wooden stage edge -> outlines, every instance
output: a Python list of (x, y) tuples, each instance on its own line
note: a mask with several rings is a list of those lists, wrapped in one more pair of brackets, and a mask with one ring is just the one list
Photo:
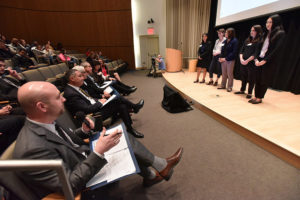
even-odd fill
[(163, 76), (165, 81), (166, 81), (167, 85), (179, 92), (182, 96), (188, 100), (193, 102), (193, 106), (197, 108), (223, 124), (248, 140), (262, 148), (268, 151), (274, 155), (278, 157), (284, 161), (297, 168), (300, 169), (300, 157), (289, 151), (266, 139), (249, 130), (225, 117), (222, 116), (211, 109), (203, 105), (194, 99), (190, 97), (181, 91), (180, 88), (177, 88), (173, 85)]

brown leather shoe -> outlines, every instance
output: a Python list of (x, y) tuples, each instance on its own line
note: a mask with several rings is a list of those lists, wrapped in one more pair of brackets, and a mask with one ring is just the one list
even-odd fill
[(145, 187), (149, 187), (160, 182), (164, 180), (164, 179), (155, 169), (156, 177), (152, 179), (144, 178), (143, 181), (143, 186)]
[(167, 182), (171, 177), (173, 173), (173, 168), (178, 164), (181, 159), (183, 152), (183, 148), (181, 147), (170, 157), (166, 158), (167, 164), (167, 166), (160, 172), (159, 173)]

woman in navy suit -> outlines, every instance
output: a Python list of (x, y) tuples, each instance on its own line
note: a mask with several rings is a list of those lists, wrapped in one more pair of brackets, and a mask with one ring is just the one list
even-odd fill
[[(222, 80), (221, 85), (222, 86), (217, 89), (226, 89), (226, 83), (227, 85), (227, 92), (231, 92), (232, 91), (233, 83), (233, 73), (236, 55), (237, 55), (238, 47), (238, 41), (235, 37), (235, 29), (233, 28), (228, 28), (225, 33), (226, 40), (225, 40), (222, 45), (221, 55), (219, 59), (220, 64), (221, 62), (222, 72)], [(227, 80), (228, 78), (228, 82), (227, 84)]]
[(263, 41), (257, 50), (255, 59), (256, 75), (255, 98), (250, 99), (248, 103), (257, 104), (262, 103), (262, 99), (263, 99), (267, 90), (268, 86), (272, 79), (272, 73), (274, 66), (275, 62), (274, 61), (283, 42), (284, 38), (285, 32), (283, 28), (280, 16), (277, 14), (271, 16), (267, 19), (266, 26), (267, 32), (264, 37)]

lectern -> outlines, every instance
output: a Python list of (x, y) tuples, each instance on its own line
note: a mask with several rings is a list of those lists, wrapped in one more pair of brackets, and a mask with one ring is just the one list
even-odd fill
[(179, 50), (170, 48), (166, 48), (166, 71), (169, 72), (177, 72), (182, 70), (182, 52)]

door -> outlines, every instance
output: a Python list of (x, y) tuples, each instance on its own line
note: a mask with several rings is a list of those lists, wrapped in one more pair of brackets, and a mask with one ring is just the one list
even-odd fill
[(156, 57), (159, 53), (159, 36), (157, 35), (141, 35), (140, 38), (140, 47), (141, 63), (143, 68), (150, 69), (151, 65), (151, 59), (152, 57)]

